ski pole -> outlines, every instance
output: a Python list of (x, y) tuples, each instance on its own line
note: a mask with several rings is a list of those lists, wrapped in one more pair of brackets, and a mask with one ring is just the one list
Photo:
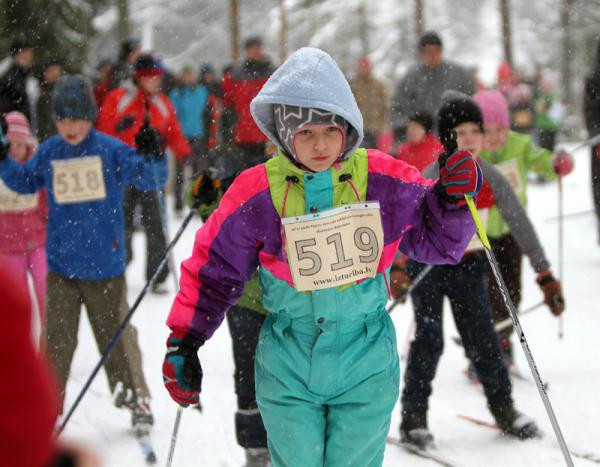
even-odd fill
[(171, 441), (167, 460), (166, 467), (170, 467), (172, 463), (177, 437), (179, 426), (181, 419), (183, 411), (183, 407), (178, 405), (175, 421), (171, 438)]
[(400, 296), (393, 301), (392, 304), (388, 310), (388, 313), (391, 313), (398, 304), (403, 303), (406, 298), (429, 272), (430, 272), (434, 265), (428, 264), (425, 268), (421, 270), (415, 278), (411, 282), (407, 290), (403, 292)]
[[(558, 193), (559, 197), (558, 214), (559, 217), (558, 222), (558, 277), (564, 292), (563, 271), (563, 198), (563, 189), (562, 176), (558, 175)], [(558, 338), (563, 339), (564, 320), (562, 312), (558, 319)]]
[(570, 467), (574, 467), (570, 454), (546, 391), (518, 318), (516, 310), (510, 296), (506, 285), (501, 274), (500, 269), (486, 234), (485, 229), (478, 214), (477, 210), (472, 197), (465, 194), (465, 199), (476, 226), (477, 232), (481, 241), (484, 246), (484, 250), (503, 299), (513, 323), (516, 332), (528, 362), (530, 369), (544, 405), (566, 463)]
[(114, 347), (122, 335), (131, 318), (149, 289), (156, 279), (159, 272), (165, 264), (168, 258), (169, 253), (177, 242), (191, 220), (200, 204), (200, 201), (196, 201), (194, 205), (182, 223), (179, 229), (172, 240), (167, 247), (162, 259), (158, 267), (154, 272), (152, 277), (148, 280), (124, 319), (120, 324), (114, 336), (87, 380), (57, 431), (57, 437), (61, 434), (97, 374), (108, 358)]
[(570, 151), (573, 153), (586, 146), (594, 146), (600, 143), (600, 134), (595, 136), (594, 136), (583, 142), (577, 146), (573, 149)]

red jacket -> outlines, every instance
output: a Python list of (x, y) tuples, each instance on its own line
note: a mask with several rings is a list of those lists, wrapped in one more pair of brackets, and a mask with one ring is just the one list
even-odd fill
[(39, 357), (34, 349), (31, 336), (30, 305), (27, 289), (12, 272), (0, 264), (0, 299), (2, 313), (0, 313), (0, 372), (2, 379), (0, 386), (0, 463), (5, 466), (18, 467), (44, 467), (52, 465), (56, 450), (54, 432), (58, 403), (56, 396), (55, 381), (45, 361)]
[(267, 139), (255, 123), (250, 112), (250, 103), (260, 90), (274, 70), (269, 61), (265, 60), (260, 62), (247, 60), (236, 65), (224, 75), (222, 84), (223, 98), (223, 105), (233, 109), (237, 119), (233, 134), (234, 142), (239, 145), (254, 145), (266, 143)]
[(396, 158), (404, 161), (415, 167), (421, 172), (429, 165), (437, 160), (439, 155), (444, 151), (444, 147), (433, 133), (428, 133), (422, 141), (417, 143), (406, 142), (400, 147), (397, 153)]
[[(172, 104), (166, 95), (159, 93), (151, 96), (137, 88), (132, 90), (122, 87), (110, 92), (104, 100), (98, 117), (97, 128), (100, 131), (116, 137), (130, 146), (135, 148), (135, 136), (144, 123), (146, 111), (145, 101), (149, 98), (149, 120), (152, 127), (156, 128), (164, 140), (165, 145), (174, 152), (179, 159), (191, 153), (191, 149), (182, 132)], [(127, 119), (131, 119), (131, 125), (122, 125)]]
[[(20, 195), (12, 191), (0, 180), (0, 253), (7, 254), (13, 254), (26, 253), (44, 245), (46, 241), (46, 230), (48, 215), (48, 209), (45, 189), (34, 194)], [(24, 200), (28, 199), (28, 205), (35, 201), (35, 206), (27, 209), (14, 209), (18, 206), (14, 201), (19, 199)]]

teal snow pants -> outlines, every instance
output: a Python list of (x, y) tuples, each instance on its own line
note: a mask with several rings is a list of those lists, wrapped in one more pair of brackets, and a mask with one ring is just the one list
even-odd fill
[(268, 443), (273, 467), (297, 467), (344, 466), (367, 467), (381, 466), (393, 409), (399, 392), (399, 363), (394, 326), (384, 308), (362, 313), (355, 308), (315, 315), (309, 308), (298, 312), (282, 311), (268, 315), (261, 330), (255, 364), (257, 402), (268, 434)]

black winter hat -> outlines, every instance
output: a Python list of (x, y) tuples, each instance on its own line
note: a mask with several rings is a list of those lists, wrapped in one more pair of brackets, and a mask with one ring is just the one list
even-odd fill
[(442, 104), (438, 111), (437, 120), (438, 136), (444, 147), (447, 152), (451, 153), (456, 150), (456, 134), (454, 130), (457, 126), (463, 123), (470, 122), (477, 124), (481, 131), (484, 132), (483, 117), (480, 108), (470, 97), (465, 94), (455, 91), (446, 91), (442, 97)]
[(428, 112), (424, 110), (414, 112), (409, 118), (409, 121), (413, 121), (419, 124), (424, 128), (426, 133), (430, 133), (433, 129), (434, 123), (434, 119), (432, 115)]
[(25, 40), (21, 38), (14, 38), (10, 44), (9, 48), (9, 52), (11, 56), (14, 56), (26, 49), (31, 49), (32, 47), (30, 43)]
[(423, 33), (419, 41), (419, 48), (422, 49), (428, 45), (437, 45), (441, 47), (443, 46), (442, 40), (438, 34), (434, 31), (428, 31)]
[(140, 47), (140, 41), (136, 39), (131, 38), (123, 41), (121, 44), (119, 56), (119, 60), (122, 61), (126, 60), (129, 55), (136, 49)]
[(164, 71), (162, 66), (158, 60), (150, 54), (145, 53), (140, 55), (135, 63), (134, 68), (134, 77), (137, 78), (147, 76), (151, 76), (162, 75)]
[(262, 38), (259, 36), (251, 36), (246, 39), (244, 43), (244, 49), (247, 49), (254, 46), (263, 44)]
[(97, 112), (96, 104), (94, 98), (91, 85), (87, 79), (80, 75), (65, 75), (57, 81), (54, 90), (52, 100), (52, 110), (53, 118), (57, 121), (68, 118), (73, 119), (80, 119), (87, 120), (92, 122), (96, 120)]

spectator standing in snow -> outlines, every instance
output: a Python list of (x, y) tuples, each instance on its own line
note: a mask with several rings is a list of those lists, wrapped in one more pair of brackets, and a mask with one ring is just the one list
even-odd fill
[(0, 78), (0, 115), (13, 111), (18, 111), (25, 115), (30, 122), (32, 121), (33, 111), (31, 107), (32, 101), (28, 93), (28, 81), (31, 76), (31, 68), (33, 61), (33, 49), (29, 43), (20, 39), (16, 39), (11, 42), (9, 50), (12, 60), (10, 67)]
[[(135, 137), (138, 153), (123, 143), (94, 130), (92, 126), (96, 118), (96, 109), (90, 84), (82, 76), (70, 75), (59, 79), (53, 97), (52, 108), (58, 132), (41, 145), (34, 157), (22, 165), (7, 157), (8, 147), (2, 144), (0, 155), (0, 176), (8, 187), (19, 193), (35, 193), (45, 187), (48, 194), (49, 211), (46, 248), (48, 267), (46, 301), (47, 352), (57, 371), (61, 400), (61, 413), (72, 360), (77, 344), (81, 307), (84, 303), (99, 350), (104, 352), (129, 310), (126, 297), (123, 213), (124, 188), (131, 182), (141, 189), (155, 189), (166, 180), (166, 163), (156, 135), (147, 127), (140, 129)], [(147, 430), (154, 421), (149, 406), (150, 395), (143, 375), (141, 354), (137, 341), (137, 330), (129, 324), (104, 365), (116, 407), (130, 408), (133, 428)]]
[(420, 111), (410, 115), (407, 127), (407, 140), (399, 149), (396, 158), (402, 160), (418, 169), (421, 172), (435, 161), (444, 150), (442, 145), (436, 136), (433, 131), (434, 121), (432, 116), (425, 111)]
[(476, 91), (475, 81), (472, 75), (468, 70), (457, 64), (443, 59), (443, 49), (442, 40), (436, 32), (430, 31), (423, 34), (420, 39), (419, 44), (421, 63), (415, 65), (409, 69), (397, 87), (391, 103), (391, 121), (396, 140), (399, 142), (405, 139), (405, 132), (409, 117), (416, 112), (424, 110), (434, 116), (441, 103), (441, 97), (446, 90), (456, 90), (472, 96)]
[(365, 146), (374, 148), (377, 147), (378, 136), (387, 129), (389, 124), (389, 98), (384, 84), (374, 76), (372, 69), (372, 64), (368, 56), (364, 56), (357, 62), (355, 78), (350, 82), (351, 88), (363, 117), (364, 130), (365, 134), (364, 141)]
[[(589, 137), (593, 137), (600, 134), (600, 40), (597, 47), (596, 61), (589, 73), (585, 78), (584, 97), (584, 111), (585, 121)], [(600, 143), (591, 148), (591, 180), (593, 196), (597, 220), (598, 232), (598, 241), (600, 244)]]
[(56, 133), (56, 129), (54, 120), (52, 114), (51, 102), (55, 84), (62, 75), (63, 71), (61, 63), (56, 60), (50, 60), (45, 65), (43, 70), (42, 79), (40, 83), (40, 94), (37, 103), (37, 129), (36, 134), (39, 141), (42, 142)]
[[(114, 90), (106, 97), (98, 117), (97, 130), (116, 137), (130, 146), (135, 148), (135, 137), (148, 119), (150, 125), (160, 133), (162, 145), (171, 149), (177, 158), (184, 159), (191, 153), (191, 149), (183, 134), (172, 103), (166, 95), (159, 91), (163, 71), (154, 57), (149, 54), (141, 54), (136, 62), (133, 77), (136, 84), (136, 88), (121, 87)], [(133, 234), (136, 208), (139, 204), (142, 211), (141, 221), (147, 236), (146, 253), (146, 281), (152, 277), (164, 256), (166, 248), (166, 240), (161, 218), (162, 205), (156, 190), (149, 191), (131, 186), (126, 189), (124, 209), (125, 213), (125, 238), (128, 263), (133, 256), (131, 243)], [(166, 264), (159, 274), (151, 289), (153, 293), (163, 294), (168, 292), (164, 283), (168, 275), (169, 270)]]

